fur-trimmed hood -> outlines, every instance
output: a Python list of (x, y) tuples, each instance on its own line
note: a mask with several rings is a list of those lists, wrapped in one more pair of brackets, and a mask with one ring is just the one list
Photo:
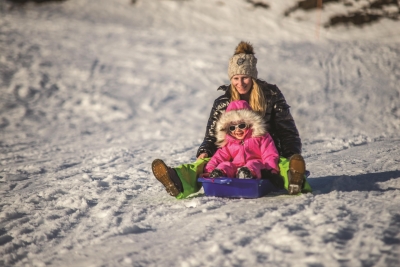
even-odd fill
[[(227, 134), (229, 130), (229, 126), (233, 123), (245, 122), (249, 126), (249, 130), (251, 133), (251, 137), (261, 137), (267, 133), (265, 124), (264, 120), (262, 116), (252, 110), (247, 102), (243, 100), (239, 100), (237, 101), (233, 101), (229, 104), (227, 109), (222, 114), (216, 124), (216, 138), (217, 140), (215, 144), (219, 147), (224, 147), (227, 143)], [(249, 138), (247, 134), (245, 138)]]

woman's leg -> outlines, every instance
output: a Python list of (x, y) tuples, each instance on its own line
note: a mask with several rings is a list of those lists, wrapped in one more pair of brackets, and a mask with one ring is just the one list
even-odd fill
[(174, 168), (180, 179), (182, 183), (183, 187), (183, 191), (175, 197), (178, 199), (182, 199), (187, 197), (192, 194), (197, 192), (201, 189), (202, 185), (196, 181), (197, 179), (203, 172), (204, 167), (211, 158), (206, 158), (202, 159), (198, 159), (195, 163), (183, 164)]
[[(289, 170), (289, 166), (290, 160), (286, 158), (280, 157), (279, 165), (280, 171), (280, 176), (282, 177), (283, 181), (283, 185), (286, 190), (290, 189), (289, 188), (289, 178), (288, 174)], [(308, 182), (306, 178), (304, 178), (304, 182), (302, 186), (301, 193), (307, 193), (312, 192), (312, 189)]]

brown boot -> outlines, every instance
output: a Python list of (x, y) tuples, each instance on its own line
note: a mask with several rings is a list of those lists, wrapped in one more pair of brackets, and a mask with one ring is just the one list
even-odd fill
[(295, 195), (301, 192), (302, 187), (305, 179), (305, 172), (306, 168), (305, 166), (305, 162), (302, 156), (298, 154), (294, 154), (290, 159), (289, 164), (289, 171), (288, 176), (289, 180), (288, 191), (290, 195)]
[(166, 190), (170, 195), (175, 197), (180, 193), (181, 193), (183, 189), (182, 184), (175, 170), (169, 167), (160, 159), (155, 159), (152, 163), (152, 170), (155, 177), (155, 178), (163, 184)]

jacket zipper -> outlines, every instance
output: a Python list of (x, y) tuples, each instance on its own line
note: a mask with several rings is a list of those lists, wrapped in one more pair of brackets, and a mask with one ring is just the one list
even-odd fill
[(243, 147), (243, 155), (244, 163), (246, 163), (246, 157), (245, 146), (244, 148), (245, 144), (245, 140), (243, 139), (241, 140), (241, 144)]

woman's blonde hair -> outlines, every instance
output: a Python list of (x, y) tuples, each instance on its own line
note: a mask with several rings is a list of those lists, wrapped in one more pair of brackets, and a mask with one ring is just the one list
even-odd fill
[[(258, 85), (255, 79), (252, 79), (253, 84), (252, 86), (250, 95), (249, 104), (253, 110), (262, 116), (264, 116), (266, 111), (266, 103), (263, 91), (262, 90)], [(240, 100), (240, 95), (232, 83), (230, 89), (231, 97), (230, 101)]]

